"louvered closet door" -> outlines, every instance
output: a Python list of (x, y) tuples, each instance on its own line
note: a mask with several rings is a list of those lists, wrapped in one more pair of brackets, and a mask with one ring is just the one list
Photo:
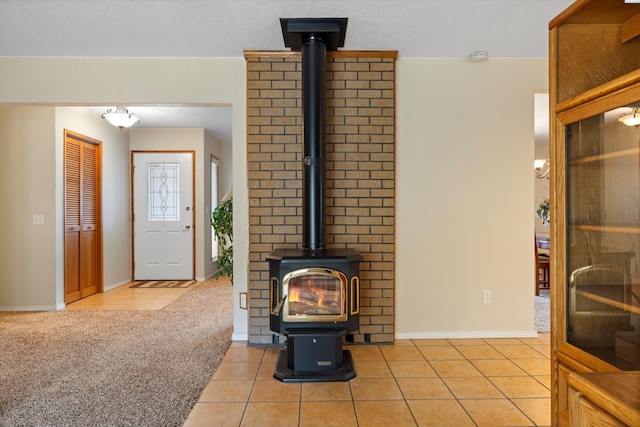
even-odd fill
[(65, 131), (65, 304), (99, 292), (102, 287), (102, 259), (100, 217), (100, 141), (69, 131)]

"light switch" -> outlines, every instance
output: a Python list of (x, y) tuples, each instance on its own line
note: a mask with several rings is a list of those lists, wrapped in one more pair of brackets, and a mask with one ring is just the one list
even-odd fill
[(33, 217), (33, 224), (36, 225), (44, 225), (44, 214), (34, 214)]

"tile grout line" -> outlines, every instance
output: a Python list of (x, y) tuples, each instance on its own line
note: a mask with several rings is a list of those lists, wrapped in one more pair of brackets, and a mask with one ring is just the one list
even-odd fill
[[(451, 394), (464, 412), (474, 424), (477, 427), (478, 425), (477, 421), (473, 417), (466, 407), (460, 402), (460, 400), (444, 379), (427, 358), (421, 351), (421, 353), (426, 361), (431, 367), (447, 389)], [(468, 362), (486, 378), (486, 376), (466, 357), (463, 353), (458, 350), (457, 346), (452, 343), (451, 340), (447, 339), (448, 344), (450, 345)], [(504, 394), (501, 390), (497, 390), (504, 396)]]
[[(515, 402), (513, 402), (512, 398), (507, 397), (514, 407), (518, 409), (527, 419), (531, 421), (534, 426), (538, 426), (535, 421), (528, 416)], [(523, 368), (516, 364), (519, 368), (526, 372), (527, 376), (548, 390), (549, 389), (536, 378)], [(540, 352), (536, 349), (532, 347), (529, 343), (525, 342), (518, 338), (518, 340), (528, 347), (535, 351), (540, 355), (544, 356), (544, 359), (549, 359), (546, 355)], [(492, 345), (489, 343), (493, 348), (513, 363), (513, 358), (509, 358)], [(497, 387), (488, 376), (487, 378), (493, 385)], [(549, 394), (549, 400), (551, 397)]]
[[(251, 388), (244, 403), (244, 407), (240, 418), (238, 426), (241, 426), (245, 418), (252, 395), (255, 389), (256, 383), (258, 379), (263, 363), (265, 363), (265, 357), (267, 352), (267, 348), (263, 347), (263, 351), (255, 374), (252, 379)], [(239, 363), (237, 362), (224, 362), (227, 363)], [(229, 403), (227, 402), (219, 402), (222, 403)], [(299, 413), (298, 418), (301, 417)], [(211, 381), (217, 381), (212, 379)]]
[[(397, 378), (389, 364), (389, 361), (379, 345), (377, 347), (381, 353), (387, 367), (393, 378), (394, 382), (398, 388), (405, 404), (412, 418), (417, 426), (419, 426), (419, 423), (415, 416), (414, 411), (412, 411), (410, 406), (407, 401), (407, 399), (399, 383), (398, 382)], [(429, 365), (433, 369), (432, 365), (428, 361), (415, 345), (414, 341), (410, 340), (413, 348), (415, 348)]]

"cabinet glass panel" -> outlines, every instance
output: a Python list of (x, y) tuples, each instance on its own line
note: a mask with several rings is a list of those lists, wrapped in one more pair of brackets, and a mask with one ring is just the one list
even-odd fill
[(566, 234), (566, 341), (571, 344), (623, 370), (640, 370), (640, 126), (627, 126), (617, 120), (638, 105), (631, 105), (571, 123), (565, 127), (566, 165), (566, 198), (565, 202)]

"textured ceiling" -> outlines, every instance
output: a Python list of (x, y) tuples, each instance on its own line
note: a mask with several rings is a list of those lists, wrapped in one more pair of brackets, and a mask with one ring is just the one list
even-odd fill
[(0, 0), (0, 56), (141, 57), (241, 57), (244, 50), (284, 49), (279, 22), (279, 17), (345, 17), (349, 19), (344, 49), (371, 50), (398, 50), (401, 57), (466, 57), (471, 51), (484, 50), (494, 57), (547, 57), (547, 22), (570, 4), (572, 0), (101, 0)]
[[(489, 57), (547, 57), (547, 40), (548, 22), (570, 4), (573, 0), (0, 0), (0, 56), (101, 57), (243, 57), (243, 50), (282, 50), (284, 45), (279, 22), (280, 17), (348, 17), (345, 50), (397, 50), (400, 57), (465, 58), (476, 50), (488, 51)], [(223, 118), (230, 115), (230, 109), (213, 108), (174, 111), (170, 116), (166, 111), (157, 112), (154, 116), (163, 115), (163, 126), (185, 127), (199, 124), (225, 143), (231, 141), (231, 124), (214, 116), (219, 112)], [(154, 126), (156, 119), (146, 118), (140, 111), (141, 127)], [(204, 122), (179, 126), (186, 118), (192, 118), (203, 117)]]

